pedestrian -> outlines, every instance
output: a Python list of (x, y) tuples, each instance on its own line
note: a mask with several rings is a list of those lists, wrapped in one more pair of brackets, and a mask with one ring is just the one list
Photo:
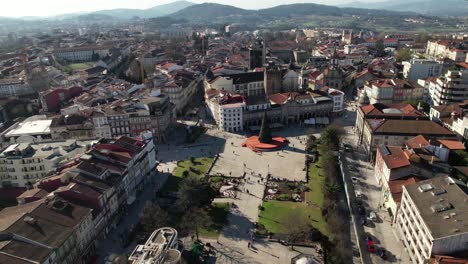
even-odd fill
[(248, 247), (250, 250), (251, 246), (251, 242), (248, 242)]

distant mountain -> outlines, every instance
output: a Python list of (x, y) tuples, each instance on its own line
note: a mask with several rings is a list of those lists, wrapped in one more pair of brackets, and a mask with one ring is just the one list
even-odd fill
[(129, 19), (133, 17), (147, 18), (165, 16), (191, 6), (195, 4), (187, 1), (176, 1), (171, 3), (155, 6), (148, 9), (120, 9), (102, 10), (91, 13), (96, 14), (106, 15), (122, 19)]
[[(312, 15), (333, 16), (341, 16), (345, 14), (356, 15), (362, 15), (369, 14), (371, 10), (360, 8), (340, 8), (335, 6), (331, 6), (318, 4), (308, 3), (298, 4), (282, 5), (266, 9), (262, 9), (258, 11), (259, 15), (264, 15), (280, 17), (285, 16), (299, 15), (302, 16)], [(379, 15), (391, 16), (395, 15), (399, 16), (411, 12), (398, 12), (383, 10), (372, 10), (372, 14)]]
[(247, 15), (255, 13), (257, 11), (247, 10), (228, 5), (217, 4), (213, 3), (204, 3), (190, 6), (172, 14), (171, 13), (171, 17), (178, 18), (183, 18), (189, 20), (204, 20), (208, 21), (216, 17), (226, 17)]
[(351, 7), (371, 9), (383, 9), (393, 11), (406, 11), (410, 10), (414, 12), (427, 15), (444, 16), (468, 16), (468, 2), (465, 0), (392, 0), (388, 1), (372, 3), (354, 2), (343, 5), (342, 7)]
[(166, 15), (171, 14), (188, 7), (189, 7), (196, 4), (188, 1), (181, 0), (183, 1), (177, 1), (170, 3), (156, 6), (149, 9), (150, 10), (155, 10), (158, 12)]
[(332, 6), (308, 3), (304, 4), (298, 4), (282, 5), (270, 8), (257, 10), (247, 10), (228, 5), (209, 3), (204, 3), (202, 4), (192, 5), (172, 14), (171, 17), (176, 18), (184, 18), (191, 22), (210, 21), (227, 21), (231, 22), (235, 20), (245, 21), (262, 20), (272, 20), (276, 18), (286, 17), (302, 17), (311, 15), (326, 16), (360, 15), (365, 15), (369, 14), (387, 16), (399, 16), (413, 13), (407, 12), (399, 12), (383, 10), (372, 10), (360, 8), (341, 8)]

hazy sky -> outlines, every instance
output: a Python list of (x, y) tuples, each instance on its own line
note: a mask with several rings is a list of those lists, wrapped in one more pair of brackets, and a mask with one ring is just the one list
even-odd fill
[[(119, 8), (128, 8), (143, 9), (162, 4), (173, 2), (173, 0), (86, 0), (0, 0), (0, 16), (12, 17), (33, 16), (46, 16), (69, 13)], [(248, 9), (255, 9), (269, 7), (289, 3), (317, 3), (333, 5), (341, 4), (354, 1), (354, 0), (269, 0), (214, 0), (208, 1), (192, 0), (196, 3), (212, 2), (232, 5)], [(384, 0), (360, 0), (363, 2), (376, 2)]]

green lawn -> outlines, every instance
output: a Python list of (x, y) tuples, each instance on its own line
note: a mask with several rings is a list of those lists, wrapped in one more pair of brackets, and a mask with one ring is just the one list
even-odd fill
[(226, 223), (227, 222), (227, 218), (230, 208), (230, 204), (228, 203), (213, 203), (212, 207), (209, 213), (210, 216), (213, 223), (209, 226), (210, 227), (200, 229), (200, 235), (204, 237), (215, 238), (219, 236), (221, 230)]
[(71, 64), (64, 66), (64, 71), (65, 71), (69, 72), (67, 71), (82, 70), (87, 69), (91, 67), (90, 65), (83, 63), (74, 63), (76, 64)]
[[(198, 176), (204, 176), (208, 170), (210, 166), (213, 161), (213, 158), (204, 157), (202, 158), (195, 158), (195, 165), (189, 160), (179, 162), (178, 167), (176, 167), (172, 173), (172, 175), (168, 178), (166, 183), (163, 188), (163, 192), (177, 192), (179, 184), (182, 180), (184, 171), (188, 171), (189, 175)], [(196, 172), (191, 171), (190, 168), (195, 168)]]
[(293, 202), (269, 201), (263, 203), (264, 210), (260, 212), (259, 222), (264, 225), (266, 229), (270, 232), (281, 234), (286, 232), (286, 226), (290, 224), (292, 219), (290, 219), (289, 215), (297, 215), (306, 219), (310, 219), (311, 225), (319, 230), (323, 234), (329, 236), (329, 231), (321, 213), (321, 207), (323, 204), (324, 196), (323, 192), (324, 180), (322, 175), (321, 177), (321, 169), (314, 166), (317, 164), (321, 166), (320, 158), (317, 163), (313, 163), (309, 168), (309, 174), (310, 176), (308, 185), (310, 189), (306, 194), (305, 202), (301, 203)]

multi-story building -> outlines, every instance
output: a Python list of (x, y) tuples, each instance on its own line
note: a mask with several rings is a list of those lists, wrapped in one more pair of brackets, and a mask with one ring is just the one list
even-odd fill
[(213, 79), (205, 81), (205, 91), (210, 89), (223, 90), (230, 92), (239, 94), (245, 96), (250, 96), (261, 95), (265, 94), (264, 81), (264, 72), (248, 72), (246, 73), (242, 73), (222, 75), (213, 78)]
[(375, 80), (371, 80), (366, 82), (362, 91), (361, 92), (365, 91), (370, 99), (370, 103), (373, 104), (380, 103), (384, 104), (401, 103), (408, 100), (422, 100), (424, 92), (424, 87), (420, 86), (417, 82), (413, 81), (409, 81), (393, 79), (377, 79)]
[(167, 78), (167, 82), (160, 86), (162, 93), (168, 96), (170, 101), (174, 106), (174, 110), (179, 114), (181, 113), (196, 92), (203, 78), (201, 74), (181, 70)]
[(467, 190), (466, 186), (447, 176), (440, 176), (431, 179), (404, 186), (402, 196), (400, 208), (397, 217), (397, 228), (411, 259), (414, 264), (421, 264), (425, 263), (434, 255), (448, 255), (453, 253), (466, 251), (468, 242), (468, 227), (465, 222), (468, 221), (468, 206), (466, 202), (468, 198)]
[(423, 135), (430, 138), (447, 139), (455, 139), (458, 137), (453, 132), (435, 122), (428, 120), (403, 120), (381, 119), (366, 119), (364, 124), (362, 136), (359, 141), (359, 143), (370, 156), (374, 158), (373, 154), (379, 144), (398, 146), (403, 146), (404, 142), (411, 138), (419, 135)]
[(37, 181), (45, 177), (57, 168), (61, 166), (63, 162), (85, 152), (94, 141), (84, 141), (68, 140), (66, 141), (58, 141), (38, 144), (28, 143), (13, 144), (0, 153), (0, 157), (1, 187), (29, 187)]
[(456, 47), (459, 43), (443, 40), (433, 41), (429, 40), (427, 44), (426, 53), (431, 56), (442, 58), (446, 58), (452, 60), (456, 62), (465, 62), (467, 58), (468, 52), (467, 50), (460, 49)]
[(214, 90), (213, 93), (207, 93), (206, 103), (210, 114), (211, 114), (220, 129), (231, 132), (238, 132), (244, 130), (244, 126), (243, 113), (246, 106), (246, 102), (245, 97), (239, 95), (235, 95), (222, 91)]
[(0, 238), (4, 246), (0, 249), (0, 263), (48, 263), (52, 264), (67, 263), (85, 263), (86, 258), (80, 258), (87, 255), (88, 246), (93, 242), (94, 236), (94, 229), (92, 217), (92, 209), (87, 207), (76, 204), (50, 194), (47, 198), (38, 201), (4, 209), (0, 213), (0, 219), (2, 219), (2, 224), (0, 230), (5, 235)]
[(62, 115), (58, 117), (53, 118), (50, 127), (51, 137), (53, 140), (80, 139), (89, 139), (94, 137), (93, 123), (88, 117), (78, 114), (71, 114), (69, 115)]
[(30, 85), (23, 80), (21, 79), (0, 79), (0, 97), (16, 97), (35, 94), (35, 92), (30, 86)]
[(438, 78), (433, 88), (429, 87), (429, 93), (431, 100), (434, 105), (445, 105), (455, 103), (460, 103), (468, 99), (468, 70), (461, 71), (449, 71), (443, 76)]
[(66, 48), (54, 49), (53, 53), (59, 60), (63, 60), (67, 62), (83, 62), (95, 60), (97, 61), (99, 58), (103, 58), (107, 56), (109, 52), (112, 47), (108, 46), (83, 46), (81, 47), (76, 47)]
[(443, 65), (435, 60), (427, 59), (416, 59), (414, 58), (409, 61), (404, 61), (403, 64), (404, 68), (403, 69), (403, 75), (406, 79), (410, 80), (415, 81), (429, 77), (440, 76), (442, 72)]
[(59, 111), (62, 105), (66, 104), (72, 99), (80, 95), (83, 91), (83, 87), (75, 86), (65, 88), (60, 88), (48, 90), (40, 93), (39, 95), (39, 99), (41, 103), (42, 110), (45, 112), (52, 112), (54, 113)]
[(368, 119), (399, 119), (404, 120), (428, 119), (424, 114), (418, 110), (413, 106), (409, 104), (405, 105), (395, 104), (384, 105), (386, 104), (374, 104), (372, 105), (366, 105), (360, 106), (357, 110), (357, 115), (354, 130), (360, 140), (362, 139), (367, 118)]

